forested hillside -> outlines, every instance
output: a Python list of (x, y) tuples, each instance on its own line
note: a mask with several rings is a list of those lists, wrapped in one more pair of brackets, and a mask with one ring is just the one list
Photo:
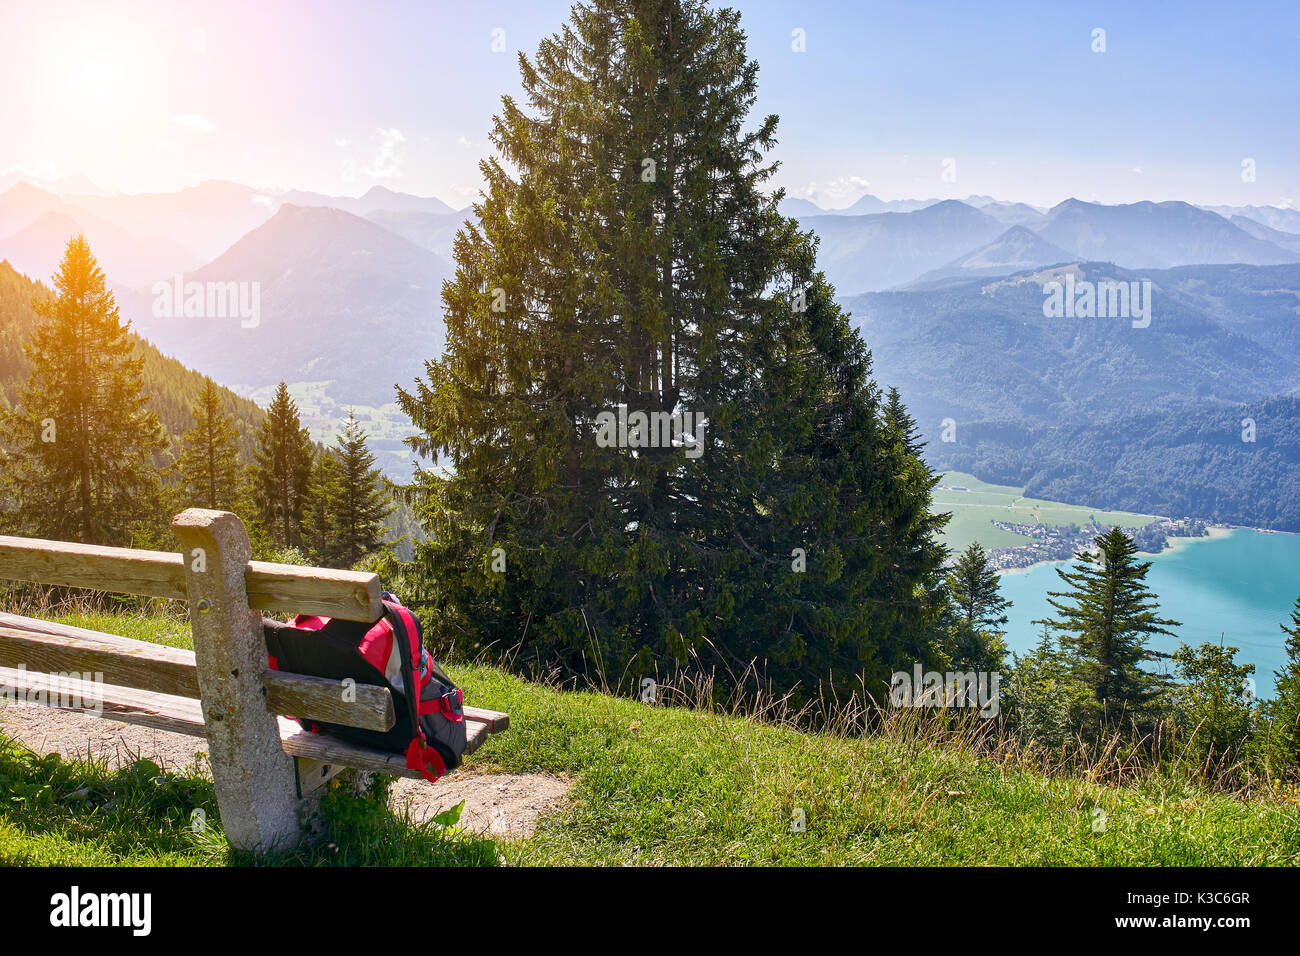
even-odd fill
[[(49, 298), (51, 293), (47, 287), (15, 271), (8, 262), (0, 262), (0, 397), (6, 403), (13, 403), (29, 369), (29, 362), (23, 350), (23, 342), (40, 321), (33, 308), (33, 300)], [(155, 412), (173, 440), (178, 439), (191, 425), (191, 411), (202, 389), (204, 376), (162, 353), (150, 343), (136, 336), (136, 340), (144, 361), (143, 373), (149, 408)], [(226, 389), (220, 389), (235, 420), (240, 455), (251, 458), (257, 429), (264, 414), (256, 404)]]
[[(1300, 531), (1300, 443), (1296, 439), (1296, 371), (1300, 361), (1300, 266), (1201, 266), (1134, 272), (1106, 263), (1084, 263), (997, 279), (975, 279), (934, 288), (866, 295), (844, 299), (872, 349), (880, 382), (899, 388), (927, 441), (926, 458), (934, 467), (971, 472), (984, 480), (1025, 486), (1027, 494), (1123, 510), (1211, 518), (1222, 522)], [(1128, 317), (1045, 317), (1043, 284), (1069, 272), (1079, 281), (1151, 282), (1150, 321)]]

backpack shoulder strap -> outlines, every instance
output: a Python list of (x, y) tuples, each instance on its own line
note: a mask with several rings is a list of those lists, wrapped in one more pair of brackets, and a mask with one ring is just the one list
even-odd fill
[(406, 754), (408, 768), (419, 771), (429, 782), (435, 782), (446, 773), (446, 766), (440, 754), (433, 748), (426, 745), (419, 721), (420, 682), (413, 658), (411, 635), (408, 631), (404, 620), (396, 605), (385, 600), (383, 604), (385, 615), (393, 631), (394, 640), (397, 644), (403, 668), (404, 694), (414, 734)]

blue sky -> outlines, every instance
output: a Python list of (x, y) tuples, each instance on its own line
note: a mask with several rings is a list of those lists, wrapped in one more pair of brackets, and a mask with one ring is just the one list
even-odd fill
[[(866, 191), (889, 198), (983, 194), (1049, 205), (1071, 196), (1105, 202), (1179, 198), (1202, 203), (1300, 203), (1299, 5), (956, 3), (740, 2), (751, 55), (761, 63), (758, 113), (780, 113), (780, 184), (830, 207), (845, 206)], [(502, 94), (519, 90), (514, 50), (530, 52), (567, 17), (567, 1), (391, 3), (140, 2), (129, 4), (5, 0), (6, 57), (1, 61), (0, 170), (24, 170), (45, 181), (79, 172), (117, 191), (173, 189), (206, 177), (355, 194), (377, 183), (465, 205), (478, 189), (477, 159), (487, 151), (487, 131)], [(492, 30), (503, 29), (507, 54), (492, 53)], [(806, 53), (791, 50), (795, 29), (806, 31)], [(1092, 52), (1095, 28), (1105, 29), (1105, 53)], [(955, 160), (956, 182), (941, 178), (944, 159)], [(1254, 159), (1255, 182), (1241, 179), (1244, 159)]]

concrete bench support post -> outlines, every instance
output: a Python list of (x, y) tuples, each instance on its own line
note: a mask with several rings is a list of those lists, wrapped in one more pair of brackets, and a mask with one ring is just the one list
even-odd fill
[(173, 519), (172, 526), (183, 553), (197, 673), (214, 783), (224, 830), (232, 846), (258, 852), (295, 847), (300, 833), (300, 807), (292, 758), (283, 752), (276, 716), (268, 710), (262, 678), (268, 662), (259, 613), (249, 607), (244, 573), (252, 551), (242, 521), (233, 513), (190, 508)]

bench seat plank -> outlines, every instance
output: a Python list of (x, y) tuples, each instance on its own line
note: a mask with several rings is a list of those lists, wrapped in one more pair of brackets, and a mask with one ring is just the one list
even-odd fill
[[(404, 755), (378, 751), (337, 739), (326, 734), (311, 734), (285, 718), (280, 718), (281, 739), (285, 752), (292, 756), (325, 764), (378, 772), (416, 779), (423, 779), (419, 772), (407, 768)], [(488, 725), (476, 722), (467, 722), (467, 756), (479, 748), (489, 735)]]
[[(112, 685), (62, 679), (50, 674), (0, 667), (0, 687), (17, 689), (27, 696), (43, 691), (42, 705), (155, 728), (194, 737), (207, 737), (198, 699), (156, 693)], [(324, 763), (421, 779), (418, 772), (406, 769), (404, 756), (376, 750), (338, 740), (326, 734), (312, 734), (287, 717), (278, 717), (280, 735), (285, 754)], [(467, 755), (479, 748), (493, 730), (488, 722), (467, 719)], [(102, 702), (102, 713), (96, 714), (82, 706), (83, 701)]]
[[(194, 737), (207, 737), (200, 704), (197, 699), (105, 684), (65, 679), (54, 675), (0, 666), (0, 687), (17, 689), (25, 699), (37, 693), (45, 694), (44, 698), (33, 702), (46, 706), (150, 727)], [(102, 713), (87, 709), (85, 701), (94, 707), (102, 706)]]
[[(81, 637), (0, 626), (0, 666), (27, 668), (41, 673), (99, 675), (104, 683), (181, 697), (200, 697), (194, 652), (120, 637), (113, 644)], [(338, 680), (269, 670), (262, 676), (268, 705), (274, 712), (298, 715), (316, 721), (385, 732), (395, 724), (392, 696), (386, 687), (357, 683), (346, 696)]]

